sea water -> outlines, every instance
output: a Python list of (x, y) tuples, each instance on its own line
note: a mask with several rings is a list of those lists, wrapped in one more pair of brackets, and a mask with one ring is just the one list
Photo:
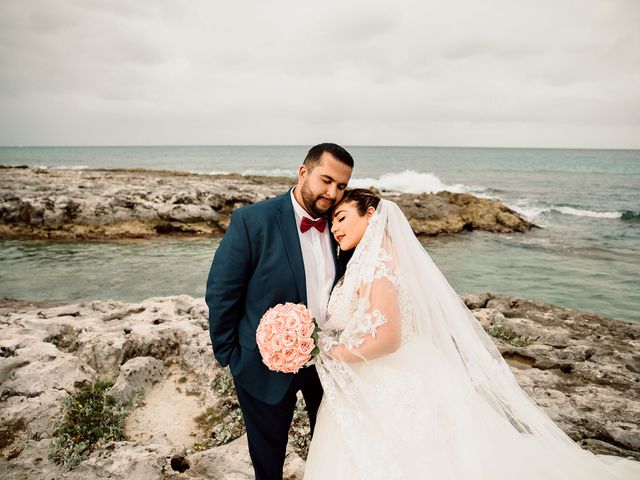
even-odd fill
[[(499, 199), (542, 228), (523, 234), (464, 233), (458, 236), (422, 239), (423, 244), (457, 291), (507, 293), (622, 319), (640, 320), (640, 150), (584, 150), (400, 147), (359, 147), (347, 147), (356, 160), (351, 186), (372, 186), (396, 192), (452, 191)], [(112, 298), (135, 302), (149, 297), (184, 293), (202, 297), (207, 273), (218, 239), (185, 239), (178, 239), (108, 243), (62, 243), (35, 241), (0, 241), (0, 296), (24, 299), (50, 299), (68, 301)], [(153, 146), (149, 147), (54, 147), (0, 148), (0, 164), (37, 166), (44, 168), (134, 168), (167, 169), (206, 173), (232, 173), (294, 176), (309, 147), (301, 146)]]

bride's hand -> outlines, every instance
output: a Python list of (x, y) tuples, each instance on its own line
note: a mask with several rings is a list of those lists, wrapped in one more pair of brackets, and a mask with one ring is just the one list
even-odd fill
[(342, 361), (346, 361), (345, 356), (346, 358), (346, 353), (348, 353), (348, 351), (344, 345), (340, 344), (333, 346), (327, 353), (328, 356), (334, 359)]
[(365, 358), (361, 356), (354, 353), (350, 350), (343, 344), (337, 344), (331, 348), (327, 354), (331, 358), (347, 363), (356, 363), (365, 360)]

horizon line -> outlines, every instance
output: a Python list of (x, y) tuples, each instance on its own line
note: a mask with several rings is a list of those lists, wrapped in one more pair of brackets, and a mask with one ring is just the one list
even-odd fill
[[(61, 145), (0, 145), (0, 148), (113, 148), (149, 148), (160, 147), (171, 148), (194, 147), (198, 148), (203, 147), (292, 147), (309, 148), (311, 144), (127, 144), (95, 144), (91, 145), (87, 144), (73, 144)], [(552, 147), (540, 146), (534, 147), (512, 146), (501, 146), (449, 145), (391, 145), (369, 144), (340, 144), (349, 148), (422, 148), (445, 149), (492, 149), (515, 150), (606, 150), (635, 151), (640, 150), (640, 146), (631, 148), (629, 147)]]

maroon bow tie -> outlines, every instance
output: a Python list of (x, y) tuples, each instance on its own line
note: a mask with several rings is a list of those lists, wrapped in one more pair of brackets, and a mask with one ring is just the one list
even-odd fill
[(307, 217), (303, 217), (300, 226), (300, 230), (303, 234), (311, 228), (311, 227), (315, 227), (319, 232), (324, 232), (327, 222), (326, 217), (320, 217), (318, 220), (314, 221)]

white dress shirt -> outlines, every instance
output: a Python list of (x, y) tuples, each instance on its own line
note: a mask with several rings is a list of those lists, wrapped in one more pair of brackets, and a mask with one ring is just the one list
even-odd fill
[(330, 238), (330, 231), (328, 223), (322, 233), (313, 227), (304, 233), (300, 232), (300, 226), (303, 216), (314, 220), (297, 201), (293, 193), (295, 188), (290, 191), (301, 247), (306, 281), (307, 305), (312, 314), (320, 326), (326, 321), (327, 306), (335, 276), (335, 269)]

